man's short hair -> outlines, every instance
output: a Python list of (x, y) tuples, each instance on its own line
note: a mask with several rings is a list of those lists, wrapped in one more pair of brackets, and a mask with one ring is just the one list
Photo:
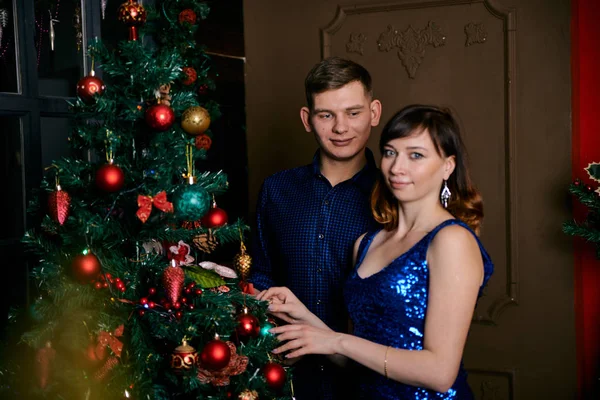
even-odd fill
[(372, 80), (368, 71), (361, 65), (352, 61), (338, 57), (331, 57), (323, 60), (315, 65), (308, 74), (305, 80), (305, 90), (308, 109), (313, 110), (314, 104), (314, 96), (325, 91), (338, 89), (349, 83), (356, 81), (360, 82), (368, 95), (372, 96)]

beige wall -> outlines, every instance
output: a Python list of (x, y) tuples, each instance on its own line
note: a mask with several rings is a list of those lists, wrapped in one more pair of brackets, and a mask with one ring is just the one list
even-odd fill
[[(491, 0), (485, 1), (403, 0), (389, 1), (385, 7), (378, 1), (246, 0), (244, 4), (248, 159), (249, 165), (250, 210), (254, 209), (258, 190), (263, 179), (275, 171), (309, 163), (316, 146), (313, 137), (302, 129), (298, 109), (304, 105), (303, 80), (310, 67), (322, 58), (321, 30), (332, 23), (339, 5), (345, 10), (346, 18), (329, 36), (331, 54), (345, 56), (365, 65), (373, 73), (375, 94), (383, 101), (382, 125), (402, 105), (417, 102), (451, 105), (458, 113), (466, 131), (465, 141), (471, 155), (474, 178), (484, 196), (486, 217), (482, 239), (496, 264), (496, 272), (477, 310), (465, 354), (465, 365), (471, 372), (471, 383), (478, 399), (570, 399), (575, 393), (575, 346), (571, 241), (560, 232), (561, 223), (570, 217), (565, 205), (567, 186), (570, 180), (570, 64), (569, 31), (570, 5), (568, 0)], [(429, 46), (415, 77), (411, 79), (393, 51), (386, 53), (378, 51), (374, 42), (390, 23), (403, 32), (409, 25), (422, 30), (430, 20), (436, 23), (447, 37), (445, 45), (435, 48)], [(468, 22), (482, 23), (487, 31), (487, 42), (465, 47), (464, 25)], [(345, 44), (351, 32), (365, 32), (369, 38), (363, 55), (345, 52)], [(369, 147), (375, 149), (381, 126), (374, 131)]]

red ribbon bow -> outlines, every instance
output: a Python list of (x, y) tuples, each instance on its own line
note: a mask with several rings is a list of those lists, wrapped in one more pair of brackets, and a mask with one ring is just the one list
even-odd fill
[(122, 324), (112, 333), (107, 332), (103, 331), (98, 334), (98, 342), (96, 346), (95, 353), (99, 359), (104, 359), (105, 355), (106, 347), (109, 347), (116, 356), (120, 358), (122, 350), (124, 344), (117, 338), (123, 336), (124, 330), (124, 325)]
[(153, 197), (151, 196), (138, 195), (137, 201), (139, 209), (136, 213), (137, 217), (144, 223), (146, 222), (150, 215), (153, 206), (164, 212), (173, 212), (173, 204), (167, 201), (167, 196), (165, 191), (161, 191)]

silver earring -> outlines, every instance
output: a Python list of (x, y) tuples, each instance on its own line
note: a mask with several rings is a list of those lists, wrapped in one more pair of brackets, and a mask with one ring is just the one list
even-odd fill
[(451, 192), (448, 187), (447, 182), (447, 180), (444, 180), (444, 186), (440, 196), (441, 201), (445, 209), (448, 205), (448, 200), (449, 200), (451, 196)]

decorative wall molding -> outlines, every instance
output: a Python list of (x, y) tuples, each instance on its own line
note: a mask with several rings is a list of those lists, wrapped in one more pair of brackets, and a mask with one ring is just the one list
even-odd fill
[(516, 374), (514, 370), (501, 370), (489, 368), (469, 369), (468, 367), (467, 372), (471, 381), (476, 380), (478, 384), (471, 387), (476, 397), (482, 400), (514, 400), (516, 396), (515, 392)]
[(338, 6), (337, 12), (333, 20), (325, 27), (321, 29), (322, 58), (326, 58), (332, 54), (332, 37), (344, 24), (345, 20), (350, 16), (365, 14), (414, 9), (424, 9), (432, 7), (458, 6), (478, 4), (483, 4), (490, 14), (503, 22), (505, 86), (504, 84), (505, 104), (505, 135), (506, 151), (505, 155), (506, 197), (506, 239), (507, 247), (506, 280), (505, 293), (493, 300), (491, 305), (482, 312), (478, 310), (474, 318), (474, 323), (496, 324), (501, 313), (509, 306), (518, 304), (519, 281), (518, 266), (518, 241), (519, 237), (518, 204), (518, 193), (517, 178), (514, 164), (517, 156), (516, 139), (516, 45), (516, 10), (502, 5), (496, 0), (435, 0), (427, 1), (405, 0), (397, 0), (393, 2), (374, 4), (363, 4)]
[(381, 33), (377, 42), (380, 51), (389, 51), (395, 48), (399, 49), (397, 54), (408, 73), (411, 80), (415, 78), (418, 67), (422, 63), (425, 53), (425, 46), (429, 45), (434, 47), (438, 47), (445, 44), (446, 37), (438, 26), (434, 23), (430, 21), (425, 29), (415, 30), (410, 24), (404, 32), (399, 32), (389, 24), (387, 30)]
[(351, 32), (349, 40), (346, 45), (346, 51), (349, 53), (357, 53), (363, 55), (364, 48), (364, 44), (367, 40), (367, 36), (363, 33)]
[(485, 27), (482, 23), (474, 23), (472, 22), (465, 25), (464, 31), (466, 35), (466, 39), (465, 46), (469, 46), (475, 44), (482, 44), (486, 42), (487, 38), (487, 31)]

